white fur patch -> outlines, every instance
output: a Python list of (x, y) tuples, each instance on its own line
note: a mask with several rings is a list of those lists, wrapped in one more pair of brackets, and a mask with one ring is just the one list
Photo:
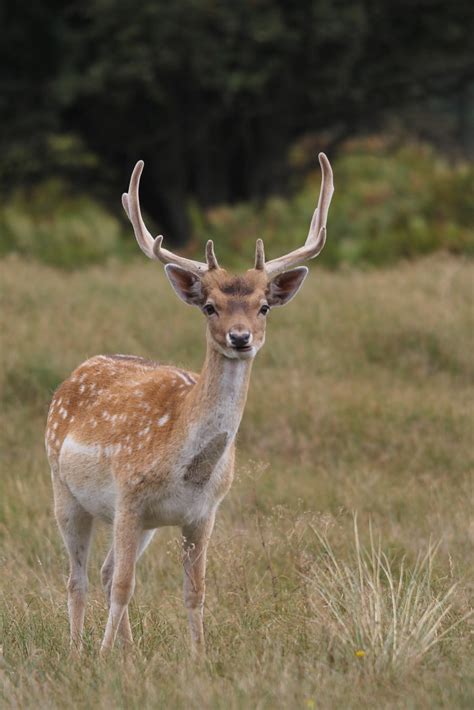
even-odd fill
[(102, 446), (99, 444), (88, 444), (77, 442), (70, 434), (64, 440), (61, 452), (62, 454), (69, 453), (84, 455), (89, 457), (98, 458), (102, 451)]

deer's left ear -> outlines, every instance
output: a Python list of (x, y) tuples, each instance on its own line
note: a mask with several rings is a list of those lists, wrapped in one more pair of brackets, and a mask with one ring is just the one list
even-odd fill
[(190, 305), (202, 306), (205, 300), (201, 280), (197, 275), (190, 271), (174, 264), (167, 264), (165, 267), (166, 274), (173, 288), (178, 296), (186, 303)]
[(269, 306), (282, 306), (289, 302), (296, 294), (302, 285), (308, 273), (308, 267), (301, 266), (281, 274), (272, 279), (268, 285), (267, 294), (267, 298)]

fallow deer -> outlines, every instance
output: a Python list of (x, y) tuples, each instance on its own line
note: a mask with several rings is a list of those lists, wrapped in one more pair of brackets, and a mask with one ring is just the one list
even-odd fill
[(128, 192), (121, 198), (141, 250), (150, 258), (164, 263), (166, 274), (179, 299), (200, 309), (207, 319), (207, 353), (200, 375), (139, 357), (126, 355), (99, 355), (83, 362), (55, 392), (49, 410), (46, 433), (46, 447), (52, 473), (56, 517), (69, 557), (68, 606), (72, 649), (81, 648), (87, 586), (87, 562), (94, 517), (113, 524), (113, 542), (101, 570), (109, 606), (109, 614), (101, 649), (104, 653), (113, 647), (117, 634), (126, 645), (133, 641), (127, 609), (134, 589), (136, 562), (151, 540), (156, 529), (162, 526), (181, 526), (184, 543), (184, 599), (189, 619), (193, 653), (204, 653), (203, 613), (207, 549), (218, 507), (231, 485), (233, 477), (235, 440), (244, 409), (253, 359), (264, 343), (266, 316), (270, 309), (288, 303), (301, 287), (309, 269), (298, 264), (319, 254), (326, 240), (326, 221), (333, 190), (332, 170), (326, 155), (320, 154), (322, 181), (320, 195), (305, 245), (282, 257), (266, 262), (262, 240), (257, 240), (255, 266), (240, 276), (232, 275), (218, 265), (212, 241), (207, 242), (205, 263), (190, 260), (162, 248), (162, 235), (154, 239), (146, 228), (141, 215), (138, 192), (143, 163), (139, 160), (133, 171)]

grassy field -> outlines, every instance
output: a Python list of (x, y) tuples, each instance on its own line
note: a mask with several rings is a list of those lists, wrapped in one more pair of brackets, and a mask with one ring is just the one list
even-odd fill
[[(137, 648), (128, 659), (118, 653), (103, 663), (97, 653), (107, 614), (98, 574), (110, 531), (99, 527), (90, 566), (90, 601), (86, 620), (87, 648), (79, 663), (69, 659), (65, 584), (68, 564), (53, 517), (49, 473), (43, 447), (45, 415), (52, 390), (82, 359), (99, 352), (130, 352), (199, 369), (204, 349), (203, 317), (175, 299), (158, 265), (117, 263), (68, 274), (12, 257), (0, 262), (1, 412), (0, 542), (1, 632), (4, 658), (0, 661), (1, 705), (16, 708), (358, 708), (469, 708), (474, 702), (472, 619), (465, 618), (472, 602), (473, 484), (473, 264), (460, 259), (439, 256), (385, 270), (326, 272), (316, 266), (296, 301), (270, 317), (266, 346), (255, 362), (248, 404), (240, 434), (236, 482), (220, 511), (210, 550), (206, 607), (208, 661), (196, 668), (189, 657), (186, 618), (182, 603), (179, 529), (162, 529), (140, 563), (131, 613)], [(419, 561), (436, 542), (438, 551)]]

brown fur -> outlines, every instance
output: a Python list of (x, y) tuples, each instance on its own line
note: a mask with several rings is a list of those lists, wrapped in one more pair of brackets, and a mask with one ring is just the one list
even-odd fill
[[(212, 269), (199, 277), (181, 268), (167, 267), (168, 278), (182, 299), (202, 308), (211, 304), (215, 310), (207, 316), (207, 356), (200, 375), (135, 356), (123, 355), (99, 355), (86, 361), (56, 390), (49, 410), (46, 433), (46, 445), (52, 472), (56, 516), (70, 557), (71, 572), (68, 587), (72, 647), (80, 649), (87, 587), (86, 565), (94, 516), (114, 523), (114, 543), (103, 565), (102, 575), (110, 610), (101, 650), (106, 651), (113, 646), (117, 633), (126, 645), (132, 642), (127, 606), (133, 593), (136, 562), (151, 538), (153, 530), (162, 525), (181, 525), (184, 538), (184, 593), (194, 651), (204, 649), (203, 616), (206, 553), (218, 505), (228, 491), (233, 479), (235, 438), (245, 404), (253, 358), (264, 342), (266, 319), (261, 306), (274, 302), (275, 284), (256, 268), (239, 277), (229, 276), (223, 269)], [(250, 346), (234, 348), (229, 333), (249, 333)], [(282, 282), (279, 291), (295, 293), (303, 277), (296, 271), (290, 289)]]

